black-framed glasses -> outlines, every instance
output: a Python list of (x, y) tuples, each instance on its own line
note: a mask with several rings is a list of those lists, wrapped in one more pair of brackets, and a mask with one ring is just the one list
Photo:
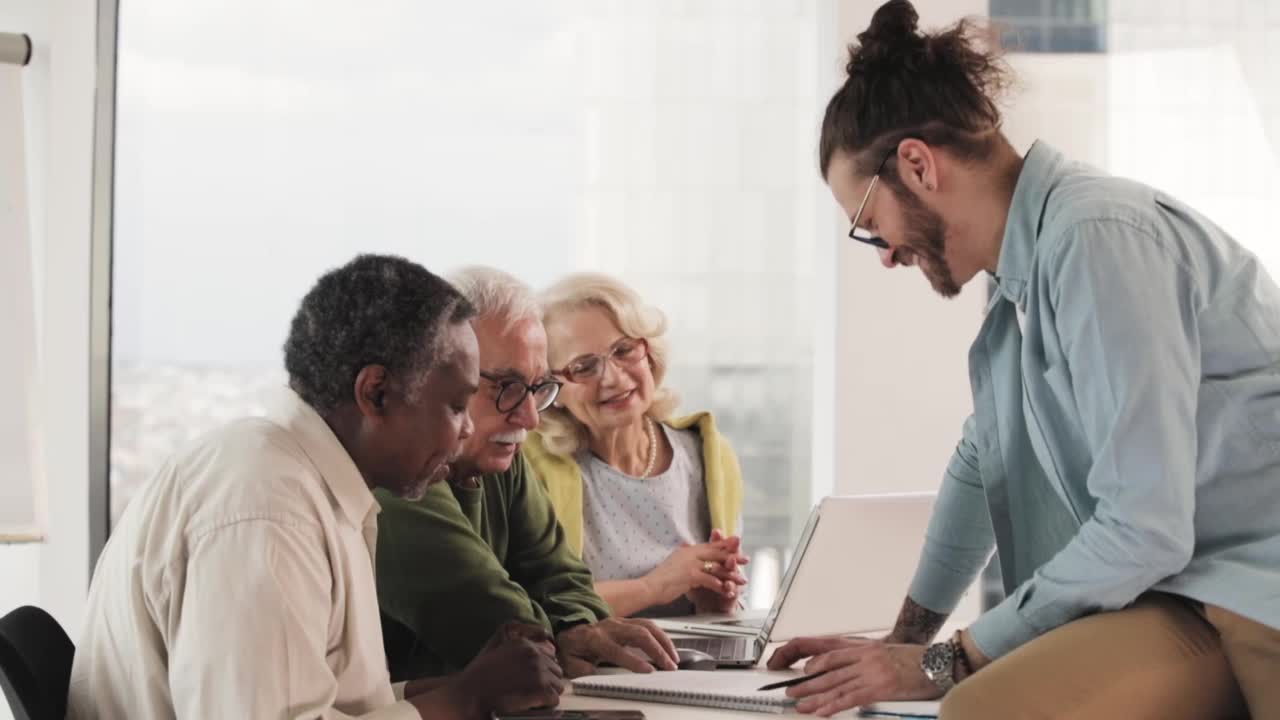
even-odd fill
[(619, 368), (634, 366), (648, 356), (648, 347), (646, 339), (625, 337), (617, 341), (604, 353), (579, 356), (562, 369), (553, 372), (576, 384), (589, 382), (601, 376), (607, 361), (611, 361)]
[(882, 238), (859, 226), (859, 222), (873, 192), (879, 181), (880, 175), (889, 159), (897, 153), (898, 143), (894, 143), (879, 165), (869, 184), (866, 192), (853, 219), (853, 226), (849, 233), (849, 238), (882, 249), (888, 249), (891, 247)]
[(497, 386), (498, 390), (495, 400), (497, 410), (504, 414), (513, 412), (523, 403), (526, 397), (533, 395), (535, 409), (540, 413), (552, 405), (558, 396), (563, 383), (553, 380), (548, 380), (533, 384), (527, 384), (520, 380), (500, 377), (482, 372), (481, 377)]

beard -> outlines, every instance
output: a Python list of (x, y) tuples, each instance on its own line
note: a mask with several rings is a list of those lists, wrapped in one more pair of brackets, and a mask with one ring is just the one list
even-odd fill
[(953, 298), (962, 291), (945, 259), (945, 246), (946, 226), (940, 215), (923, 204), (915, 195), (905, 190), (897, 195), (903, 208), (905, 233), (904, 246), (917, 257), (917, 264), (934, 290), (944, 298)]

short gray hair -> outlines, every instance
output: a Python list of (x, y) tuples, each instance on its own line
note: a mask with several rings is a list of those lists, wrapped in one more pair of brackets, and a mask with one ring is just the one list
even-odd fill
[(415, 395), (424, 373), (435, 365), (442, 332), (448, 324), (468, 322), (474, 314), (470, 303), (453, 286), (416, 263), (397, 256), (364, 254), (324, 274), (304, 297), (292, 321), (284, 349), (284, 362), (291, 388), (322, 416), (353, 400), (353, 382), (363, 367), (377, 363), (403, 378), (409, 386), (409, 395)]
[(450, 274), (447, 279), (469, 302), (474, 308), (478, 317), (494, 317), (503, 319), (505, 326), (509, 328), (524, 320), (531, 319), (541, 322), (542, 308), (530, 287), (510, 274), (492, 267), (478, 265), (465, 267)]

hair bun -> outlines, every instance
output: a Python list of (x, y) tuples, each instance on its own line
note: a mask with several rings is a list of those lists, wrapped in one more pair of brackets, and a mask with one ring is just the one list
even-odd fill
[(855, 56), (851, 61), (849, 69), (852, 73), (853, 65), (870, 63), (896, 56), (903, 52), (915, 49), (924, 41), (918, 34), (918, 13), (909, 0), (890, 0), (876, 10), (867, 29), (857, 36), (860, 47)]

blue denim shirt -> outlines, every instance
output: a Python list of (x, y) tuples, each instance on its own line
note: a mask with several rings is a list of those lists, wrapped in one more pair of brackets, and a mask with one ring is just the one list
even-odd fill
[(927, 609), (949, 613), (996, 546), (1008, 596), (971, 626), (974, 641), (993, 659), (1060, 625), (1094, 612), (1124, 608), (1149, 589), (1174, 593), (1227, 609), (1273, 627), (1280, 627), (1280, 290), (1254, 256), (1196, 211), (1151, 188), (1073, 163), (1042, 142), (1028, 152), (1014, 191), (995, 279), (997, 288), (969, 357), (974, 410), (946, 472), (910, 596)]

